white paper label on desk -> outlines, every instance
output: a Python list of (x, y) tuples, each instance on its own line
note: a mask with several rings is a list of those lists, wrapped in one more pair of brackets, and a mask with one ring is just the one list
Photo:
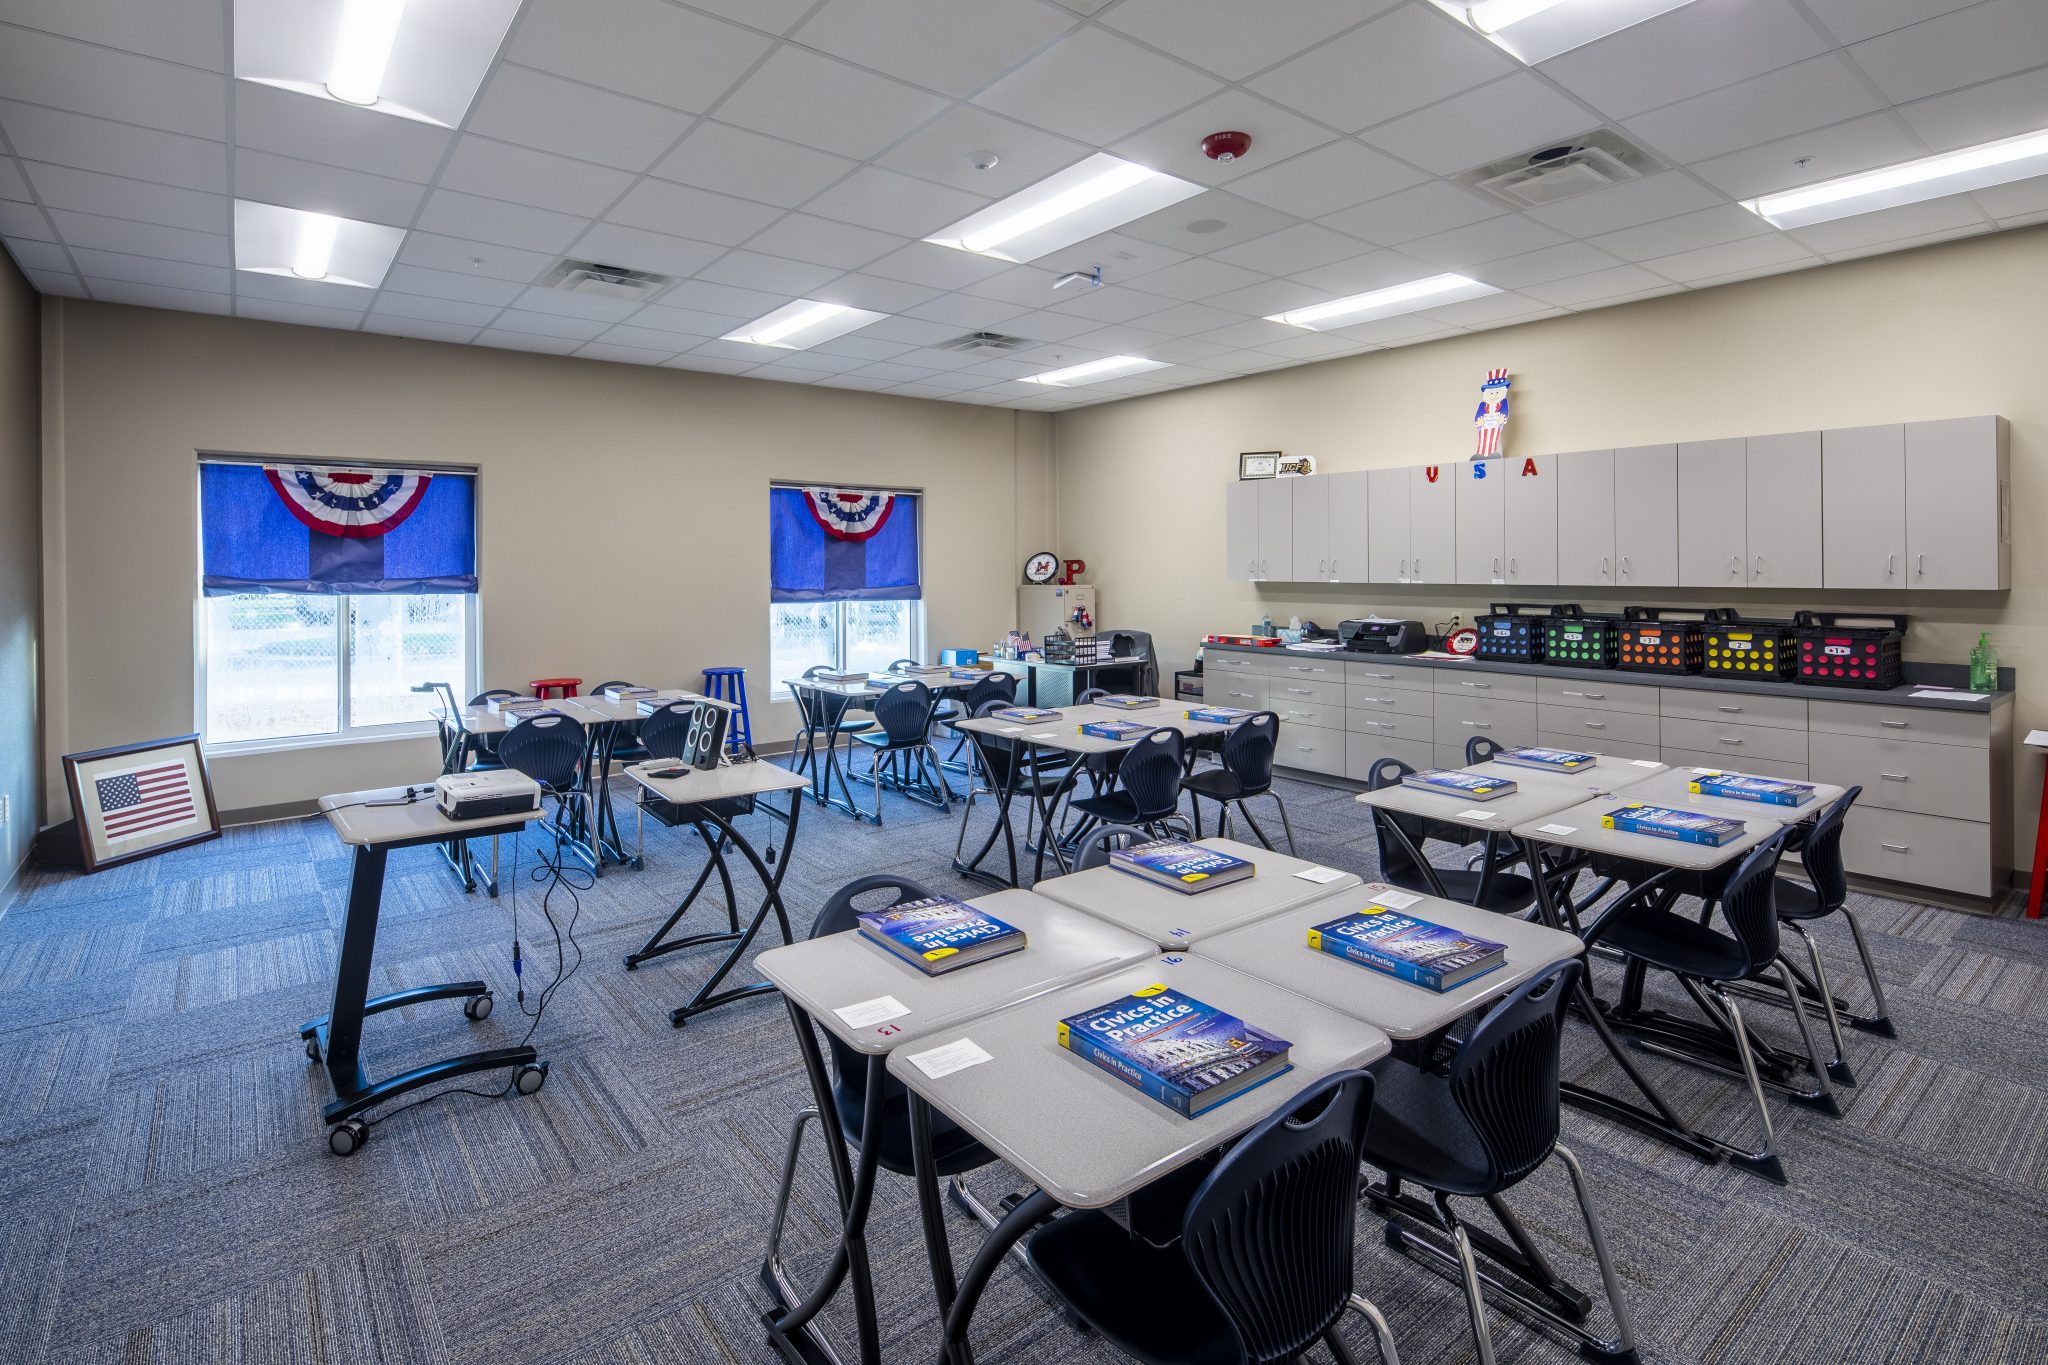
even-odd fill
[(1716, 768), (1694, 767), (1689, 770), (1695, 775), (1708, 776), (1720, 775), (1724, 771)]
[(1051, 739), (1056, 738), (1056, 732), (1047, 731), (1045, 732), (1033, 732), (1026, 737), (1036, 739)]
[(1423, 897), (1417, 895), (1390, 889), (1378, 893), (1370, 898), (1371, 902), (1397, 911), (1406, 909), (1419, 903)]
[(1000, 729), (998, 733), (1005, 735), (1014, 735), (1023, 733), (1024, 727), (1020, 726), (1008, 726)]
[(1537, 833), (1556, 835), (1566, 835), (1576, 832), (1576, 827), (1553, 823), (1537, 826)]
[(1471, 819), (1488, 820), (1496, 818), (1496, 813), (1477, 809), (1467, 809), (1456, 813), (1455, 819)]
[(848, 1028), (861, 1029), (910, 1014), (910, 1010), (894, 997), (887, 995), (833, 1010)]
[(963, 1038), (952, 1043), (910, 1056), (909, 1060), (931, 1079), (939, 1079), (958, 1071), (991, 1059), (991, 1055), (972, 1040)]
[(1647, 768), (1660, 768), (1664, 766), (1661, 762), (1652, 760), (1631, 760), (1632, 765)]
[(1340, 879), (1346, 874), (1340, 870), (1317, 865), (1297, 871), (1293, 876), (1319, 884), (1327, 884)]

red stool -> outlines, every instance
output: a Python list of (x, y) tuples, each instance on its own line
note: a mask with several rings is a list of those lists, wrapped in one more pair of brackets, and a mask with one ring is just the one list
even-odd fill
[(553, 693), (562, 698), (572, 698), (578, 695), (578, 689), (582, 681), (580, 677), (562, 677), (532, 680), (529, 684), (530, 694), (542, 700), (556, 699), (549, 694)]

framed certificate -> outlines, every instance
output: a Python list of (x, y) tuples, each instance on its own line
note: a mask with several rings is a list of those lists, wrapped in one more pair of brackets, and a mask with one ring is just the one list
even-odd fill
[(1262, 479), (1273, 478), (1278, 475), (1282, 451), (1266, 452), (1246, 452), (1240, 454), (1240, 479)]
[(197, 734), (62, 756), (62, 763), (77, 826), (83, 866), (88, 873), (185, 846), (220, 838), (220, 824)]

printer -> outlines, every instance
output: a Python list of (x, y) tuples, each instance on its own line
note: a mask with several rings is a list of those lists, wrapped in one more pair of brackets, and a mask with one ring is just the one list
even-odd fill
[(542, 789), (534, 779), (513, 770), (492, 770), (442, 775), (435, 782), (437, 807), (442, 815), (453, 820), (483, 819), (540, 810)]
[(1427, 648), (1427, 632), (1420, 621), (1369, 618), (1340, 621), (1337, 635), (1343, 649), (1359, 652), (1379, 654), (1401, 654), (1421, 652)]

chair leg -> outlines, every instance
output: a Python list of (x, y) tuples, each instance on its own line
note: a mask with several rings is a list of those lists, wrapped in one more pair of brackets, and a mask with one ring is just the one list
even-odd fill
[(1292, 832), (1291, 823), (1284, 802), (1275, 789), (1269, 787), (1265, 794), (1271, 797), (1279, 810), (1289, 853), (1294, 856), (1296, 852), (1295, 839)]
[[(1195, 837), (1198, 841), (1202, 837), (1201, 806), (1199, 794), (1189, 790), (1188, 795), (1190, 808), (1192, 813), (1192, 823)], [(1221, 820), (1227, 818), (1227, 813), (1219, 818), (1219, 837), (1221, 837)]]
[(789, 1201), (791, 1196), (805, 1128), (808, 1123), (820, 1117), (816, 1106), (808, 1106), (798, 1112), (791, 1125), (784, 1164), (773, 1213), (764, 1263), (773, 1271), (779, 1266), (779, 1250)]
[(1781, 959), (1775, 964), (1779, 979), (1793, 1007), (1792, 1013), (1803, 1041), (1819, 1092), (1819, 1108), (1838, 1118), (1842, 1112), (1835, 1097), (1830, 1078), (1830, 1068), (1817, 1046), (1807, 1013), (1804, 997), (1793, 973)]
[(1759, 1172), (1781, 1184), (1786, 1183), (1782, 1162), (1775, 1150), (1775, 1132), (1765, 1093), (1750, 1045), (1749, 1033), (1738, 1008), (1720, 983), (1707, 983), (1707, 989), (1728, 1017), (1742, 1069), (1763, 1126), (1764, 1144), (1755, 1153), (1732, 1155), (1731, 1162)]
[(1354, 1293), (1347, 1299), (1347, 1307), (1365, 1316), (1373, 1328), (1378, 1349), (1384, 1365), (1400, 1365), (1400, 1359), (1389, 1327), (1382, 1313), (1372, 1302)]
[(1873, 1016), (1864, 1019), (1852, 1018), (1851, 1026), (1890, 1038), (1898, 1037), (1890, 1019), (1882, 987), (1859, 922), (1853, 913), (1845, 907), (1839, 911), (1849, 927), (1871, 990), (1875, 1012)]
[(1633, 1362), (1638, 1357), (1634, 1333), (1620, 1282), (1593, 1203), (1584, 1170), (1575, 1155), (1560, 1142), (1552, 1149), (1566, 1167), (1579, 1203), (1603, 1285), (1617, 1327), (1616, 1350), (1607, 1359)]
[(1451, 1210), (1447, 1197), (1439, 1193), (1436, 1197), (1436, 1204), (1454, 1242), (1466, 1295), (1479, 1365), (1497, 1365), (1494, 1347), (1485, 1318), (1485, 1309), (1481, 1282), (1469, 1235), (1462, 1223)]
[[(1321, 1338), (1326, 1348), (1337, 1365), (1357, 1365), (1357, 1360), (1337, 1333), (1334, 1325), (1324, 1331)], [(1296, 1359), (1304, 1360), (1307, 1358), (1305, 1353)]]
[(1243, 818), (1263, 847), (1271, 851), (1274, 847), (1271, 841), (1250, 813), (1248, 805), (1241, 799), (1235, 802), (1226, 804), (1226, 809), (1234, 808)]
[(1824, 961), (1812, 936), (1802, 924), (1793, 921), (1789, 926), (1804, 944), (1814, 975), (1816, 989), (1828, 1027), (1834, 1053), (1833, 1058), (1827, 1064), (1828, 1071), (1835, 1080), (1846, 1086), (1854, 1086), (1857, 1082), (1847, 1061), (1842, 1026)]
[(927, 741), (924, 750), (930, 761), (930, 771), (938, 786), (941, 794), (942, 809), (949, 812), (952, 804), (952, 794), (936, 749)]

